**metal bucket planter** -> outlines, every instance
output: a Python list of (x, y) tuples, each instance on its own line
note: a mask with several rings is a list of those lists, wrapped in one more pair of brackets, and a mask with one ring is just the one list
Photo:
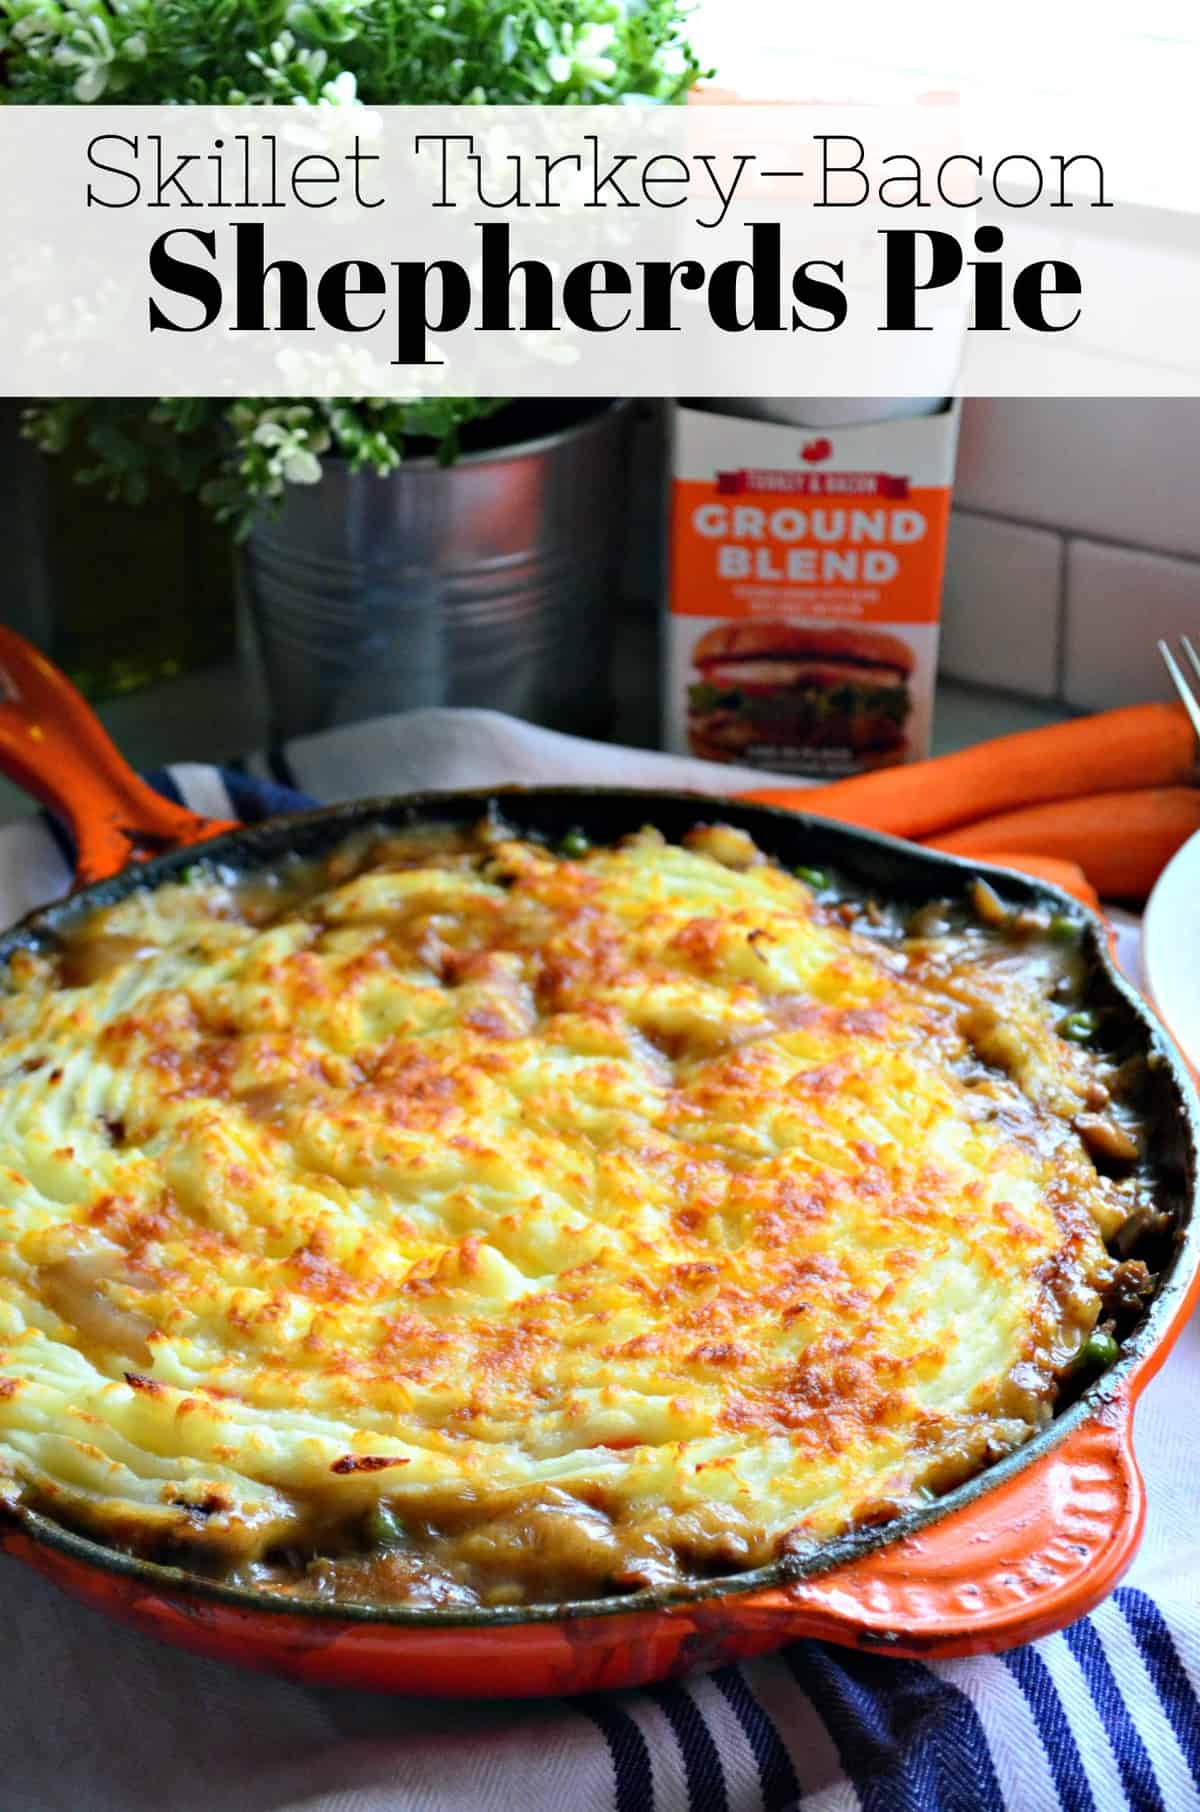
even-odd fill
[(318, 485), (288, 487), (281, 509), (261, 509), (243, 553), (241, 583), (277, 740), (394, 711), (437, 705), (487, 707), (581, 734), (603, 732), (611, 714), (611, 627), (624, 481), (627, 403), (602, 403), (553, 433), (462, 456), (451, 466), (414, 458), (383, 478), (330, 461)]

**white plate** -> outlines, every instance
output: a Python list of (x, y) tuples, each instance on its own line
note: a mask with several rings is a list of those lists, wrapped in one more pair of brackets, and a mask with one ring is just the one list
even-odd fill
[(1176, 854), (1161, 875), (1147, 903), (1143, 924), (1141, 960), (1149, 995), (1190, 1063), (1200, 1070), (1200, 834), (1196, 834)]

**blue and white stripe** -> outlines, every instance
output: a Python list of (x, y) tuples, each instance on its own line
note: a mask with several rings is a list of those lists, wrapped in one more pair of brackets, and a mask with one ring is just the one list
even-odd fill
[(1061, 1633), (1007, 1655), (927, 1664), (855, 1653), (804, 1640), (765, 1660), (722, 1668), (714, 1675), (655, 1690), (577, 1701), (609, 1752), (612, 1812), (954, 1812), (1189, 1812), (1200, 1805), (1200, 1615), (1159, 1605), (1137, 1588), (1120, 1588), (1097, 1612)]

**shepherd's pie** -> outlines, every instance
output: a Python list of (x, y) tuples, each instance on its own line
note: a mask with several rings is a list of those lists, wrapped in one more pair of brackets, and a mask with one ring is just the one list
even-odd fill
[(985, 888), (978, 915), (933, 906), (910, 922), (765, 859), (742, 832), (700, 824), (679, 846), (648, 830), (611, 847), (545, 846), (494, 819), (473, 828), (363, 834), (330, 857), (243, 883), (212, 865), (125, 898), (64, 939), (12, 957), (0, 1017), (0, 1489), (103, 1541), (227, 1579), (342, 1599), (457, 1605), (587, 1598), (752, 1567), (925, 1503), (1031, 1437), (1113, 1324), (1115, 1298), (1145, 1286), (1118, 1243), (1139, 1203), (1141, 1132), (1103, 1054), (1079, 1039), (1077, 927), (1010, 912)]

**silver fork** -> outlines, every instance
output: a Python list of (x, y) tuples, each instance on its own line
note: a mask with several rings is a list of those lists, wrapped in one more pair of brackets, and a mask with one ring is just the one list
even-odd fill
[(1200, 738), (1200, 658), (1189, 636), (1183, 634), (1179, 639), (1179, 647), (1193, 677), (1188, 676), (1167, 639), (1159, 639), (1156, 645), (1177, 692), (1190, 718), (1198, 738)]

